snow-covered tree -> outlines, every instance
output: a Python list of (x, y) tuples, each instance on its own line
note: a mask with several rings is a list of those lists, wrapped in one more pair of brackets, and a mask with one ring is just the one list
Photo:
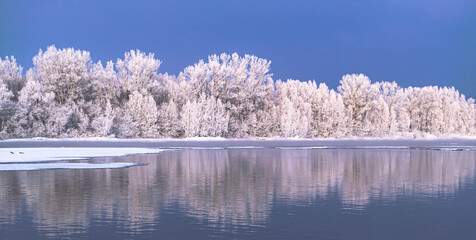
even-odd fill
[(0, 58), (0, 139), (12, 137), (16, 136), (15, 131), (19, 126), (21, 120), (14, 116), (18, 115), (21, 110), (18, 104), (18, 99), (19, 91), (23, 88), (24, 84), (22, 73), (22, 67), (17, 64), (15, 59), (12, 55), (12, 57), (5, 57), (4, 60)]
[(199, 99), (198, 104), (200, 116), (200, 127), (199, 136), (206, 137), (213, 137), (224, 136), (227, 134), (229, 117), (228, 112), (225, 108), (220, 99), (216, 99), (212, 97), (205, 97), (203, 94)]
[(228, 131), (229, 136), (238, 137), (244, 137), (253, 135), (250, 130), (258, 117), (256, 116), (257, 112), (264, 109), (266, 105), (268, 90), (268, 83), (273, 81), (269, 72), (270, 61), (249, 55), (242, 57), (235, 53), (231, 55), (223, 54), (209, 56), (207, 64), (202, 59), (196, 64), (185, 69), (183, 75), (191, 85), (193, 101), (203, 95), (209, 96), (221, 101), (226, 107), (226, 109), (229, 113), (229, 120)]
[(362, 74), (344, 75), (336, 92), (325, 84), (318, 84), (314, 81), (287, 80), (274, 82), (270, 70), (270, 61), (250, 55), (226, 54), (209, 56), (207, 61), (201, 60), (194, 65), (186, 68), (177, 76), (157, 73), (162, 61), (138, 50), (126, 52), (123, 59), (118, 59), (116, 63), (108, 61), (104, 67), (101, 62), (92, 63), (89, 52), (71, 48), (60, 49), (50, 45), (44, 53), (41, 49), (33, 61), (33, 66), (23, 77), (21, 68), (13, 57), (0, 58), (0, 138), (23, 137), (77, 137), (100, 136), (131, 137), (269, 137), (274, 136), (316, 138), (355, 136), (370, 136), (381, 137), (397, 135), (420, 137), (429, 134), (440, 136), (456, 134), (476, 136), (476, 108), (474, 99), (467, 99), (453, 87), (440, 87), (434, 86), (401, 88), (394, 82), (383, 82), (371, 83), (369, 78)]
[(342, 137), (347, 135), (349, 131), (349, 127), (348, 129), (350, 119), (348, 117), (349, 113), (345, 113), (348, 111), (345, 107), (344, 101), (341, 95), (333, 90), (330, 90), (329, 99), (329, 106), (333, 109), (329, 111), (329, 115), (328, 120), (332, 122), (332, 130), (329, 134), (330, 137)]
[(388, 112), (383, 113), (388, 119), (383, 121), (389, 125), (384, 129), (383, 128), (384, 133), (389, 134), (397, 131), (398, 114), (399, 106), (399, 95), (397, 94), (400, 89), (396, 82), (380, 82), (376, 84), (378, 84), (380, 88), (380, 94), (387, 105), (385, 107), (383, 103), (379, 104), (384, 108), (388, 108)]
[(10, 57), (6, 57), (3, 61), (0, 57), (0, 81), (8, 90), (11, 94), (10, 99), (15, 102), (17, 102), (19, 93), (23, 87), (25, 83), (24, 79), (22, 75), (23, 69), (20, 65), (18, 65), (15, 58), (12, 56)]
[(289, 98), (285, 97), (283, 98), (281, 105), (281, 119), (280, 117), (281, 123), (280, 122), (281, 129), (281, 133), (283, 137), (294, 137), (299, 136), (299, 135), (302, 131), (301, 126), (298, 124), (302, 121), (300, 115), (293, 103)]
[(6, 84), (3, 83), (3, 79), (0, 79), (0, 139), (9, 137), (5, 131), (5, 126), (7, 123), (11, 118), (15, 112), (16, 110), (15, 104), (11, 101), (11, 97), (14, 95), (7, 89)]
[(40, 82), (46, 91), (54, 93), (55, 100), (60, 106), (70, 100), (75, 102), (83, 98), (83, 94), (90, 82), (89, 75), (92, 64), (89, 52), (85, 51), (76, 50), (72, 48), (62, 49), (58, 49), (54, 46), (50, 46), (44, 53), (41, 49), (39, 52), (33, 59), (35, 80)]
[(457, 127), (458, 130), (457, 130), (459, 134), (470, 135), (476, 135), (476, 113), (475, 100), (471, 98), (466, 101), (465, 97), (463, 94), (460, 98), (459, 105), (459, 119)]
[(131, 95), (129, 100), (124, 107), (122, 111), (122, 121), (119, 127), (118, 135), (124, 137), (158, 137), (157, 121), (159, 113), (155, 102), (152, 96), (148, 95), (145, 96), (138, 91), (134, 91)]
[(457, 133), (458, 129), (459, 122), (461, 121), (460, 108), (460, 96), (459, 92), (454, 89), (454, 87), (451, 88), (446, 87), (439, 89), (439, 92), (441, 117), (439, 124), (439, 133), (452, 134)]
[(265, 96), (261, 100), (261, 105), (251, 117), (249, 121), (249, 133), (251, 136), (264, 137), (269, 137), (274, 135), (277, 128), (277, 108), (278, 108), (275, 104), (276, 100), (274, 80), (273, 82), (271, 78), (266, 84), (266, 92)]
[(179, 121), (179, 115), (178, 108), (172, 98), (168, 103), (162, 105), (162, 107), (159, 112), (159, 127), (160, 135), (165, 137), (169, 137), (175, 138), (180, 136), (181, 134), (181, 127)]
[(146, 54), (138, 50), (131, 50), (130, 52), (126, 52), (123, 59), (118, 59), (116, 63), (117, 72), (117, 76), (120, 88), (118, 99), (121, 109), (117, 109), (116, 114), (118, 114), (117, 135), (125, 137), (155, 137), (159, 136), (158, 122), (159, 114), (159, 110), (152, 91), (159, 84), (157, 71), (162, 61), (155, 59), (153, 53)]
[(76, 50), (72, 48), (62, 49), (58, 49), (51, 45), (44, 53), (41, 49), (36, 57), (33, 58), (34, 67), (29, 72), (29, 81), (31, 86), (38, 85), (32, 82), (38, 82), (41, 86), (35, 87), (41, 95), (52, 95), (54, 99), (42, 98), (48, 102), (40, 104), (45, 112), (45, 120), (44, 124), (46, 136), (53, 137), (61, 136), (66, 137), (86, 136), (90, 123), (90, 109), (91, 93), (93, 76), (92, 71), (94, 66), (90, 58), (89, 52), (85, 51)]
[(351, 127), (351, 134), (357, 136), (364, 135), (371, 131), (372, 125), (372, 120), (370, 115), (371, 111), (375, 109), (376, 102), (378, 94), (378, 85), (372, 85), (369, 78), (362, 74), (354, 74), (350, 75), (345, 75), (340, 82), (341, 85), (337, 88), (343, 97), (344, 103), (349, 112), (350, 116), (349, 116)]
[(24, 121), (19, 128), (16, 129), (17, 135), (36, 137), (43, 137), (47, 136), (47, 130), (50, 114), (50, 110), (52, 107), (55, 96), (53, 92), (45, 92), (42, 84), (34, 79), (34, 75), (32, 69), (26, 73), (26, 83), (24, 88), (19, 92), (19, 104), (23, 110), (19, 114), (18, 118)]
[(198, 112), (199, 108), (196, 101), (192, 101), (188, 100), (184, 105), (182, 109), (181, 116), (181, 124), (184, 131), (184, 136), (187, 137), (193, 137), (198, 136), (198, 135), (200, 131), (199, 114)]
[(224, 105), (220, 99), (216, 99), (214, 98), (203, 95), (197, 100), (192, 102), (188, 101), (184, 106), (182, 112), (182, 124), (186, 137), (222, 137), (227, 135), (229, 115)]
[(89, 118), (90, 125), (89, 128), (92, 136), (113, 136), (118, 133), (113, 130), (117, 127), (115, 124), (118, 116), (116, 116), (122, 106), (123, 102), (121, 98), (121, 86), (112, 61), (108, 61), (105, 68), (102, 64), (100, 61), (94, 65), (91, 72), (91, 83), (86, 95), (85, 96), (86, 103), (83, 107)]
[(104, 105), (109, 101), (112, 105), (116, 106), (120, 104), (120, 92), (121, 84), (119, 81), (118, 76), (114, 68), (114, 64), (111, 60), (106, 63), (106, 67), (103, 66), (100, 60), (99, 62), (93, 65), (91, 72), (91, 83), (86, 96), (86, 100), (96, 101), (97, 104)]
[(114, 123), (115, 118), (116, 120), (115, 112), (112, 107), (112, 105), (108, 99), (104, 107), (104, 111), (102, 112), (95, 113), (95, 117), (92, 119), (91, 123), (91, 127), (94, 136), (98, 136), (103, 137), (110, 136), (115, 133), (113, 133)]
[(396, 96), (397, 102), (392, 104), (391, 110), (391, 114), (395, 114), (395, 122), (394, 122), (390, 132), (398, 132), (402, 133), (405, 132), (409, 132), (411, 128), (411, 116), (414, 108), (414, 103), (412, 104), (409, 91), (410, 87), (406, 89), (400, 89), (396, 92)]
[(313, 90), (312, 97), (312, 137), (340, 137), (346, 134), (347, 114), (341, 95), (332, 90), (330, 90), (325, 83), (321, 83), (317, 89)]
[(279, 103), (281, 107), (281, 131), (285, 136), (300, 137), (310, 137), (312, 132), (312, 90), (315, 89), (315, 83), (311, 82), (301, 82), (297, 80), (288, 80), (285, 82), (278, 81), (276, 85), (279, 97)]
[(131, 50), (130, 52), (126, 52), (123, 59), (118, 59), (116, 63), (116, 67), (118, 71), (119, 80), (124, 90), (128, 95), (134, 92), (138, 92), (144, 95), (148, 94), (150, 88), (157, 83), (158, 74), (157, 71), (161, 64), (160, 60), (154, 58), (154, 54), (150, 52), (147, 56), (145, 53), (138, 50)]

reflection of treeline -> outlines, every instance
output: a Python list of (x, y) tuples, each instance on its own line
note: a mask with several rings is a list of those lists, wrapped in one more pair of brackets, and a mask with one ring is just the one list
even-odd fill
[(33, 57), (33, 67), (23, 75), (23, 70), (13, 58), (0, 59), (0, 138), (25, 137), (73, 137), (104, 136), (127, 137), (174, 137), (215, 136), (241, 138), (248, 137), (268, 137), (272, 136), (295, 137), (390, 136), (395, 135), (418, 136), (422, 133), (476, 135), (476, 110), (474, 100), (466, 98), (453, 88), (425, 87), (400, 88), (395, 82), (371, 82), (367, 76), (354, 74), (343, 76), (337, 91), (330, 89), (324, 84), (318, 84), (314, 81), (303, 82), (295, 80), (282, 81), (273, 79), (270, 70), (270, 61), (248, 55), (241, 57), (236, 54), (211, 55), (208, 59), (187, 67), (177, 76), (157, 73), (161, 61), (138, 50), (125, 53), (124, 58), (105, 64), (92, 62), (89, 52), (70, 49), (58, 49), (53, 46)]
[(427, 196), (446, 194), (451, 196), (468, 181), (472, 181), (476, 170), (475, 153), (470, 151), (454, 152), (407, 150), (351, 150), (335, 149), (319, 150), (232, 149), (228, 150), (187, 150), (164, 152), (159, 155), (132, 156), (128, 161), (143, 162), (149, 165), (117, 170), (40, 171), (36, 172), (0, 172), (0, 217), (12, 221), (22, 213), (21, 200), (26, 204), (26, 209), (31, 210), (35, 224), (42, 229), (60, 229), (67, 232), (69, 226), (83, 226), (69, 231), (87, 231), (91, 218), (110, 220), (117, 219), (128, 223), (125, 227), (139, 232), (144, 224), (150, 226), (157, 223), (162, 212), (178, 207), (180, 211), (218, 227), (226, 225), (261, 225), (266, 223), (274, 203), (295, 205), (326, 198), (330, 194), (335, 192), (345, 206), (364, 208), (371, 202), (383, 199), (390, 201), (399, 196), (423, 194)]

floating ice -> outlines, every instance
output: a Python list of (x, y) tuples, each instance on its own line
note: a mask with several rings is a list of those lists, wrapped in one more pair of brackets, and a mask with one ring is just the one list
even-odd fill
[(458, 146), (448, 147), (444, 146), (446, 147), (426, 147), (421, 149), (424, 149), (429, 150), (446, 151), (476, 151), (476, 148), (472, 146)]
[(39, 162), (66, 160), (70, 160), (85, 159), (93, 157), (108, 157), (123, 156), (133, 154), (137, 154), (158, 153), (164, 151), (164, 149), (142, 148), (0, 148), (0, 163), (16, 163)]
[(261, 149), (265, 147), (253, 146), (231, 146), (226, 148), (231, 149)]
[(91, 163), (31, 163), (9, 164), (0, 164), (0, 171), (27, 171), (42, 170), (65, 169), (103, 169), (120, 168), (124, 168), (139, 165), (138, 163), (119, 162), (115, 163), (101, 163), (97, 164)]
[(292, 147), (275, 147), (278, 149), (282, 149), (299, 150), (304, 150), (321, 149), (328, 149), (332, 147), (324, 146), (317, 146), (301, 147), (294, 147), (290, 146)]

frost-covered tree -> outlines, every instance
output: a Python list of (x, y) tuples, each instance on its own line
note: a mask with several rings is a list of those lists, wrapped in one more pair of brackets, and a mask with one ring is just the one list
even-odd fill
[(33, 66), (23, 77), (22, 69), (13, 57), (0, 58), (0, 138), (23, 137), (87, 137), (91, 136), (136, 137), (229, 137), (233, 138), (274, 136), (316, 138), (355, 136), (367, 136), (382, 137), (400, 135), (417, 137), (431, 134), (439, 136), (452, 135), (476, 135), (476, 108), (474, 99), (468, 99), (452, 87), (415, 87), (401, 88), (394, 82), (383, 82), (371, 83), (369, 78), (362, 74), (344, 75), (337, 91), (312, 81), (287, 80), (274, 82), (270, 70), (270, 61), (249, 55), (228, 54), (212, 55), (205, 61), (201, 60), (176, 76), (157, 73), (161, 61), (138, 50), (126, 52), (123, 59), (118, 59), (116, 63), (109, 61), (104, 67), (101, 62), (92, 63), (89, 52), (70, 48), (61, 49), (51, 46), (45, 51), (40, 50), (33, 60)]
[(281, 133), (283, 137), (295, 137), (300, 135), (303, 130), (299, 124), (302, 120), (296, 107), (290, 99), (286, 97), (285, 96), (282, 100), (281, 106), (280, 125), (281, 129)]
[(391, 122), (391, 117), (389, 108), (387, 103), (382, 95), (378, 95), (371, 105), (371, 110), (368, 112), (366, 122), (366, 131), (368, 136), (384, 136), (388, 134), (390, 130)]
[(46, 111), (45, 136), (54, 137), (60, 136), (65, 137), (72, 137), (85, 136), (90, 123), (90, 119), (88, 111), (89, 103), (88, 93), (91, 88), (93, 63), (91, 61), (89, 52), (85, 51), (76, 50), (72, 48), (62, 49), (58, 49), (51, 45), (44, 53), (41, 49), (33, 59), (34, 66), (30, 73), (30, 82), (35, 81), (39, 83), (41, 90), (38, 90), (43, 94), (50, 94), (54, 96), (53, 101), (47, 102), (42, 106), (47, 106), (44, 110)]
[(341, 95), (333, 90), (330, 90), (329, 99), (329, 105), (333, 109), (329, 111), (329, 115), (328, 120), (332, 122), (332, 129), (328, 136), (332, 137), (342, 137), (347, 135), (349, 131), (348, 125), (350, 120), (346, 112), (348, 111), (345, 107), (344, 101)]
[(378, 85), (371, 84), (370, 79), (366, 76), (362, 74), (354, 74), (350, 75), (345, 75), (340, 82), (341, 85), (337, 88), (343, 97), (344, 103), (350, 115), (349, 117), (351, 126), (351, 133), (356, 136), (359, 136), (367, 134), (372, 131), (372, 123), (374, 120), (371, 115), (372, 111), (376, 110), (378, 91)]
[(193, 137), (198, 136), (200, 131), (199, 114), (199, 108), (196, 101), (192, 101), (188, 100), (184, 105), (182, 109), (181, 116), (181, 124), (184, 131), (184, 136), (187, 137)]
[(134, 92), (138, 92), (144, 95), (148, 94), (150, 92), (149, 90), (153, 85), (157, 83), (158, 74), (157, 71), (161, 64), (160, 60), (154, 58), (154, 54), (150, 53), (146, 55), (145, 53), (138, 50), (131, 50), (130, 52), (126, 52), (123, 59), (118, 59), (116, 63), (116, 67), (118, 71), (119, 80), (126, 94), (130, 94)]
[(104, 68), (100, 60), (99, 62), (93, 65), (91, 72), (91, 81), (90, 88), (87, 93), (87, 100), (95, 101), (101, 105), (105, 105), (109, 101), (111, 104), (116, 106), (120, 104), (120, 92), (121, 84), (119, 81), (118, 76), (114, 68), (114, 63), (109, 60)]
[(4, 85), (3, 79), (0, 79), (0, 101), (4, 102), (5, 101), (9, 101), (13, 95), (9, 90), (6, 85), (5, 83)]
[(134, 91), (131, 95), (129, 100), (124, 107), (121, 113), (123, 117), (119, 126), (118, 135), (122, 137), (158, 137), (157, 120), (159, 113), (156, 104), (152, 96), (148, 95), (145, 96), (138, 91)]
[(459, 115), (457, 128), (457, 132), (460, 134), (472, 135), (476, 135), (476, 113), (475, 100), (471, 98), (466, 101), (465, 97), (463, 94), (460, 98), (459, 105)]
[(311, 82), (301, 82), (297, 80), (289, 80), (285, 82), (278, 81), (276, 85), (279, 98), (279, 103), (281, 107), (280, 115), (281, 117), (281, 133), (287, 137), (291, 136), (294, 137), (310, 137), (312, 132), (312, 91), (315, 87), (315, 83)]
[(62, 49), (58, 49), (54, 46), (50, 46), (44, 53), (41, 49), (38, 54), (33, 59), (34, 66), (33, 70), (35, 80), (40, 82), (46, 91), (54, 93), (55, 100), (59, 105), (63, 105), (69, 100), (75, 102), (83, 98), (83, 94), (90, 82), (89, 75), (92, 64), (89, 52), (85, 51), (76, 50), (72, 48)]
[[(116, 119), (115, 112), (110, 101), (107, 101), (104, 107), (104, 111), (100, 112), (96, 112), (94, 118), (92, 118), (91, 125), (91, 130), (93, 131), (92, 135), (97, 136), (104, 137), (114, 135), (113, 129), (114, 127), (114, 120)], [(99, 109), (101, 108), (96, 108)]]
[(420, 114), (421, 116), (421, 111), (419, 106), (420, 104), (420, 94), (421, 88), (415, 87), (409, 87), (399, 94), (401, 94), (402, 109), (403, 107), (402, 114), (407, 117), (407, 121), (400, 120), (399, 124), (402, 130), (410, 132), (421, 131), (421, 124), (419, 123), (421, 119)]
[(17, 117), (24, 122), (16, 129), (16, 135), (26, 137), (26, 136), (35, 137), (43, 137), (47, 136), (47, 129), (49, 121), (51, 109), (54, 105), (53, 102), (55, 97), (53, 92), (46, 92), (42, 84), (38, 81), (34, 79), (34, 75), (32, 70), (29, 70), (26, 75), (26, 83), (24, 88), (19, 92), (19, 104), (22, 110)]
[(118, 133), (114, 131), (116, 126), (115, 123), (117, 118), (116, 114), (122, 106), (121, 95), (121, 86), (112, 61), (108, 61), (105, 68), (100, 61), (94, 65), (91, 72), (91, 83), (85, 98), (87, 101), (84, 107), (89, 117), (90, 124), (89, 128), (92, 136), (113, 136)]
[(25, 83), (24, 79), (22, 75), (23, 69), (20, 65), (18, 65), (15, 58), (12, 56), (10, 57), (5, 57), (4, 60), (0, 58), (0, 81), (8, 90), (11, 94), (10, 99), (15, 102), (17, 102), (19, 93), (23, 87)]
[(398, 94), (397, 94), (400, 89), (396, 82), (381, 82), (377, 83), (379, 86), (381, 99), (379, 99), (380, 101), (383, 99), (387, 105), (385, 107), (383, 103), (379, 104), (384, 108), (388, 108), (384, 114), (388, 118), (382, 122), (388, 123), (388, 127), (387, 125), (384, 130), (383, 128), (384, 133), (389, 134), (397, 131), (398, 119), (399, 103), (400, 99)]
[(314, 87), (312, 94), (312, 123), (311, 121), (312, 129), (312, 137), (340, 137), (345, 135), (346, 133), (347, 116), (345, 107), (341, 95), (332, 90), (330, 90), (325, 83), (321, 83), (317, 89)]
[[(476, 106), (475, 99), (471, 98), (466, 101), (468, 102), (461, 104), (465, 107), (461, 108), (465, 110), (462, 111), (462, 129), (460, 132), (464, 134), (469, 135), (476, 136)], [(464, 97), (462, 97), (462, 102), (464, 101)]]
[(199, 136), (204, 137), (220, 137), (226, 136), (228, 129), (228, 125), (229, 117), (228, 112), (225, 107), (222, 103), (220, 99), (216, 99), (212, 97), (205, 97), (203, 94), (199, 99), (198, 104), (200, 119), (200, 125)]
[(130, 52), (126, 52), (123, 59), (118, 59), (116, 63), (118, 81), (120, 88), (119, 100), (122, 110), (116, 110), (121, 113), (118, 120), (117, 135), (125, 137), (158, 137), (158, 128), (157, 124), (159, 113), (156, 102), (152, 94), (152, 90), (158, 83), (158, 69), (162, 61), (155, 59), (153, 53), (146, 54), (138, 50), (131, 50)]
[[(394, 103), (393, 103), (391, 108), (389, 107), (392, 118), (395, 122), (391, 123), (394, 124), (390, 129), (390, 132), (397, 132), (402, 133), (410, 131), (411, 123), (411, 118), (413, 107), (411, 104), (411, 101), (409, 91), (410, 88), (406, 89), (400, 89), (396, 92), (395, 97), (398, 100)], [(392, 117), (395, 116), (395, 118)], [(392, 111), (393, 108), (393, 113)]]
[(464, 95), (462, 95), (453, 87), (449, 88), (445, 87), (440, 89), (440, 93), (441, 103), (440, 107), (442, 112), (442, 120), (440, 128), (441, 133), (451, 134), (456, 133), (461, 134), (460, 129), (461, 124), (462, 120), (461, 110), (460, 108), (466, 103)]
[(269, 137), (274, 135), (277, 128), (276, 122), (278, 118), (277, 113), (277, 108), (278, 108), (275, 104), (276, 101), (274, 81), (271, 79), (266, 82), (266, 93), (260, 102), (261, 104), (254, 114), (252, 114), (249, 123), (249, 133), (251, 136), (262, 137)]
[(165, 137), (169, 137), (175, 138), (180, 136), (182, 131), (181, 132), (181, 127), (179, 121), (179, 115), (178, 108), (172, 98), (168, 103), (162, 105), (161, 109), (160, 109), (158, 117), (159, 117), (159, 127), (160, 135)]
[(203, 95), (193, 102), (188, 101), (184, 106), (182, 112), (182, 124), (184, 131), (185, 137), (222, 137), (227, 136), (229, 115), (224, 105), (220, 99), (216, 99), (214, 98)]
[(229, 113), (228, 134), (234, 137), (245, 137), (253, 135), (254, 130), (250, 130), (258, 118), (257, 113), (270, 105), (266, 105), (268, 90), (268, 85), (272, 80), (269, 70), (270, 61), (249, 55), (242, 57), (235, 53), (231, 55), (223, 54), (209, 56), (207, 63), (201, 60), (196, 64), (185, 69), (183, 75), (191, 85), (193, 101), (203, 95), (215, 98), (223, 103)]
[(8, 89), (7, 90), (6, 84), (3, 83), (3, 79), (0, 79), (0, 139), (8, 137), (7, 133), (5, 132), (5, 128), (8, 122), (15, 112), (15, 106), (11, 99), (13, 95)]
[(18, 98), (19, 92), (23, 87), (24, 83), (22, 75), (22, 67), (17, 64), (15, 59), (12, 55), (12, 57), (5, 57), (5, 59), (0, 59), (0, 139), (4, 138), (15, 137), (15, 132), (22, 120), (15, 117), (20, 113), (21, 109), (17, 102), (18, 102)]
[(438, 128), (441, 123), (442, 119), (440, 108), (440, 100), (438, 97), (438, 88), (435, 86), (430, 86), (428, 87), (423, 87), (419, 92), (419, 102), (418, 106), (419, 110), (419, 130), (425, 132), (432, 134), (438, 134), (439, 132)]

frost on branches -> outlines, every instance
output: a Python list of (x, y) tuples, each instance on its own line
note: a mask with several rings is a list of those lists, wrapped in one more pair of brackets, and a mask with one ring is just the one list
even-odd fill
[(23, 75), (23, 68), (17, 64), (14, 57), (0, 58), (0, 138), (51, 137), (135, 137), (150, 138), (215, 137), (239, 138), (256, 137), (291, 137), (314, 138), (420, 136), (428, 133), (436, 136), (453, 135), (476, 136), (476, 109), (474, 99), (467, 99), (454, 88), (430, 86), (401, 88), (394, 82), (372, 82), (363, 74), (344, 75), (336, 91), (314, 81), (305, 82), (296, 80), (274, 81), (270, 72), (270, 61), (249, 55), (228, 54), (212, 55), (185, 69), (177, 76), (158, 73), (161, 62), (154, 55), (135, 50), (125, 53), (124, 58), (102, 64), (91, 60), (89, 52), (72, 49), (61, 49), (51, 46), (33, 58), (33, 67)]

